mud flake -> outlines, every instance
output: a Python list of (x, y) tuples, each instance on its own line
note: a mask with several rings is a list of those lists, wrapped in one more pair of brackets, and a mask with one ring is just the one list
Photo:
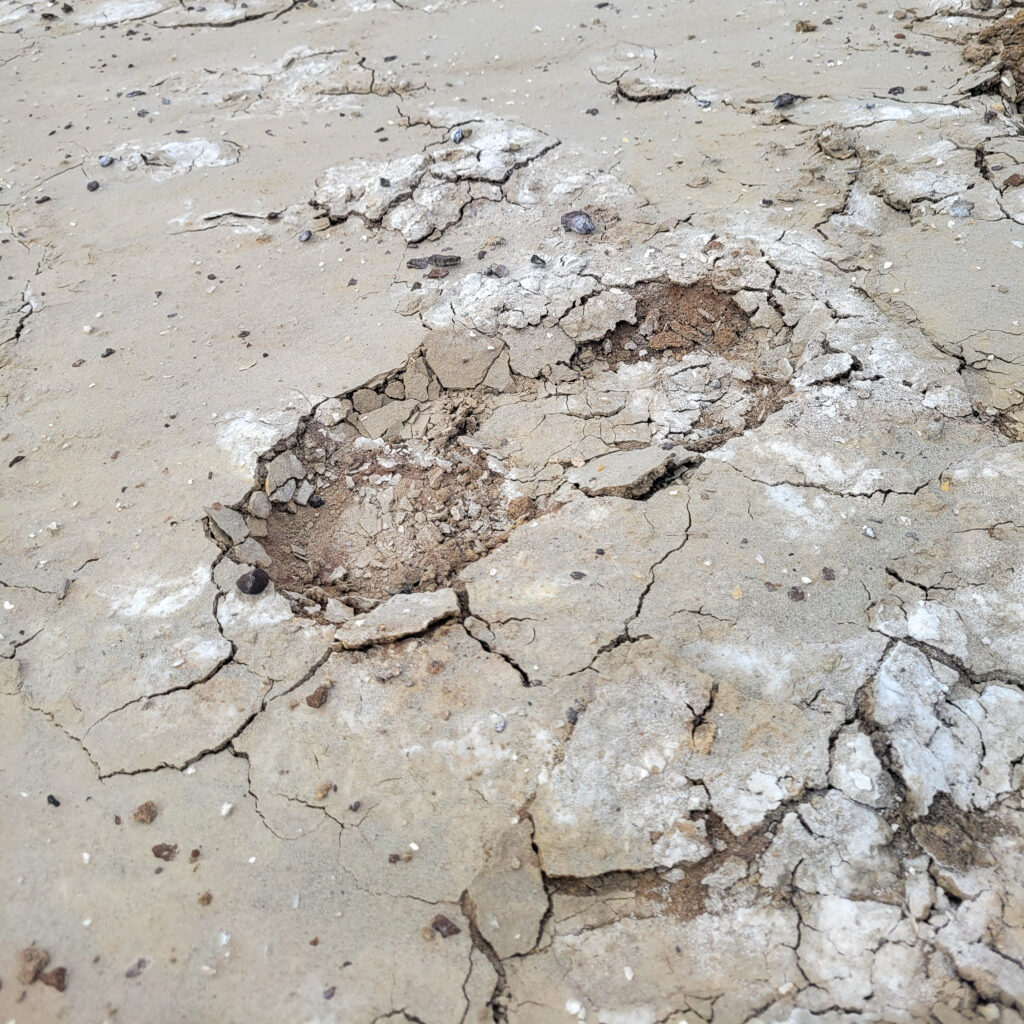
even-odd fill
[(326, 701), (331, 688), (328, 684), (321, 684), (311, 693), (305, 699), (308, 706), (315, 709), (322, 707)]
[(152, 801), (145, 801), (136, 808), (133, 814), (133, 819), (137, 822), (143, 824), (149, 824), (156, 820), (158, 812), (156, 804)]
[(49, 957), (46, 951), (34, 946), (30, 946), (22, 950), (18, 958), (17, 976), (20, 983), (28, 985), (34, 982), (49, 962)]

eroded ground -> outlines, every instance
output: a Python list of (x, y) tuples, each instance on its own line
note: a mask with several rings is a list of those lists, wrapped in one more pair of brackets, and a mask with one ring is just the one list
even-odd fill
[(833, 2), (650, 6), (461, 2), (81, 2), (0, 6), (5, 164), (0, 170), (2, 530), (0, 684), (4, 728), (0, 1012), (11, 1021), (663, 1022), (1020, 1022), (1024, 1013), (1024, 580), (1022, 576), (1024, 156), (1020, 3), (934, 0), (912, 9)]

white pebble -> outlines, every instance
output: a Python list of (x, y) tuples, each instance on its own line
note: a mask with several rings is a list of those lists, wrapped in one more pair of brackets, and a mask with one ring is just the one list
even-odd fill
[(89, 864), (90, 860), (90, 853), (82, 851), (82, 858), (83, 864)]
[(227, 802), (222, 804), (220, 812), (221, 816), (225, 818), (230, 815), (233, 809), (234, 804)]
[(95, 329), (90, 325), (84, 325), (82, 329), (85, 334), (91, 334)]
[(249, 863), (253, 865), (256, 861), (256, 856), (251, 856), (249, 859)]
[(634, 973), (633, 969), (629, 966), (624, 966), (623, 971), (624, 971), (624, 975), (627, 981), (632, 981), (634, 977)]

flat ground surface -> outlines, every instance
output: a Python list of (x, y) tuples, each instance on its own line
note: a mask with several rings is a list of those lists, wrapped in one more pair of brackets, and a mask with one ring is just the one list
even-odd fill
[(2, 0), (0, 21), (0, 1022), (510, 1022), (1021, 1022), (1024, 1011), (1024, 510), (1024, 73), (1024, 9), (1017, 0), (690, 2), (422, 0)]

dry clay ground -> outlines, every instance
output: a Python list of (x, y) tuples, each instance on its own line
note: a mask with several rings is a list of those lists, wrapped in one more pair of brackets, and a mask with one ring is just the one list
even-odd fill
[(4, 1), (1, 7), (0, 295), (0, 805), (0, 1021), (688, 1023), (1024, 1020), (1023, 678), (1024, 128), (1019, 109), (1024, 9), (1012, 0), (925, 0), (905, 11), (885, 2), (491, 3), (484, 0)]

